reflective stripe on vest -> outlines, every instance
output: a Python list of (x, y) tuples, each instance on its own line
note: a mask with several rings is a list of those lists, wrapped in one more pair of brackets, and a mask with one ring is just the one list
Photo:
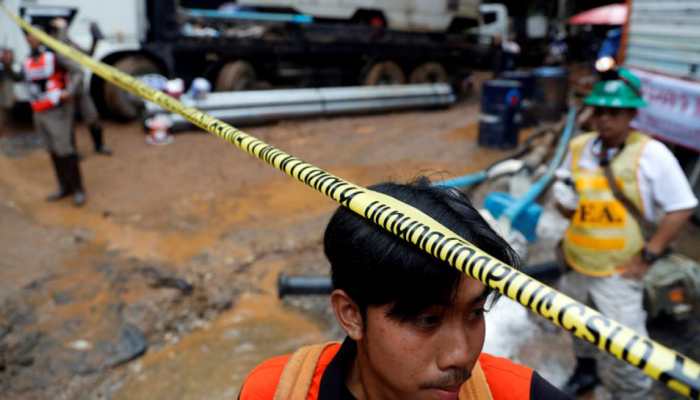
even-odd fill
[(274, 396), (274, 400), (305, 400), (308, 398), (315, 399), (318, 397), (320, 385), (320, 379), (313, 380), (314, 376), (317, 375), (317, 368), (319, 359), (326, 349), (333, 346), (335, 353), (339, 349), (340, 344), (336, 342), (328, 342), (330, 343), (306, 346), (299, 349), (293, 354), (287, 362), (281, 375)]
[[(622, 203), (616, 200), (600, 165), (591, 170), (581, 168), (579, 164), (583, 152), (587, 145), (596, 138), (597, 134), (586, 134), (576, 138), (571, 142), (572, 175), (579, 197), (579, 205), (566, 232), (563, 242), (564, 255), (568, 264), (577, 271), (590, 276), (609, 276), (615, 274), (622, 264), (641, 250), (644, 244), (644, 239), (640, 228), (634, 217), (628, 213)], [(639, 160), (649, 137), (637, 132), (632, 132), (626, 141), (623, 149), (610, 163), (617, 184), (625, 195), (641, 210), (643, 209), (638, 179)]]
[(37, 57), (29, 57), (24, 64), (24, 71), (26, 79), (30, 81), (38, 81), (47, 80), (54, 74), (55, 68), (55, 55), (49, 51), (44, 51)]
[[(294, 353), (287, 362), (281, 375), (274, 396), (274, 400), (312, 400), (318, 398), (320, 384), (320, 380), (313, 381), (313, 377), (318, 374), (317, 368), (318, 360), (328, 347), (340, 347), (336, 341), (324, 344), (312, 345), (301, 348)], [(478, 361), (468, 381), (464, 383), (460, 389), (459, 400), (493, 400), (486, 377)]]
[(30, 81), (37, 86), (33, 94), (33, 99), (30, 104), (34, 112), (41, 112), (54, 108), (60, 104), (60, 95), (65, 86), (66, 73), (56, 66), (55, 55), (49, 51), (45, 51), (38, 57), (31, 57), (26, 60), (24, 64), (24, 72), (26, 79)]
[[(257, 366), (246, 379), (240, 394), (239, 400), (264, 400), (287, 399), (314, 400), (318, 399), (322, 378), (327, 368), (341, 347), (339, 343), (327, 343), (323, 344), (308, 346), (299, 350), (292, 355), (274, 357)], [(482, 353), (469, 381), (461, 386), (459, 400), (470, 400), (493, 399), (497, 400), (510, 399), (525, 400), (530, 399), (533, 371), (525, 366), (516, 364), (506, 359)]]

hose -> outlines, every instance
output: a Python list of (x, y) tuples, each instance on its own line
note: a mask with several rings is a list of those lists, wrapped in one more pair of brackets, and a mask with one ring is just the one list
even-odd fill
[(574, 107), (568, 112), (566, 125), (557, 145), (555, 155), (551, 161), (545, 174), (536, 182), (532, 186), (525, 195), (507, 208), (502, 215), (501, 219), (505, 219), (511, 222), (515, 220), (530, 204), (536, 200), (552, 181), (555, 172), (563, 160), (565, 154), (570, 140), (573, 134), (576, 123), (577, 112)]
[(478, 185), (492, 177), (488, 175), (490, 170), (497, 165), (505, 161), (517, 159), (523, 156), (531, 151), (533, 142), (544, 135), (553, 132), (552, 127), (545, 127), (537, 130), (525, 140), (517, 150), (509, 155), (494, 161), (485, 168), (475, 173), (433, 183), (436, 186), (462, 188)]

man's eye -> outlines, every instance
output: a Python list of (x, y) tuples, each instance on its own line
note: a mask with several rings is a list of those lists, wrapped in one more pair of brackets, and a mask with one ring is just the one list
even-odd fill
[(488, 310), (484, 307), (480, 307), (472, 310), (469, 315), (468, 319), (471, 320), (477, 319), (483, 317), (484, 315)]
[(424, 315), (418, 316), (415, 320), (415, 325), (421, 328), (430, 328), (435, 327), (439, 325), (442, 319), (442, 317), (438, 315)]

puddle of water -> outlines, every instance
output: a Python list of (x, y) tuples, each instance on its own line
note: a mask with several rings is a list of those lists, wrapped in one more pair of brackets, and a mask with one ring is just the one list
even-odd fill
[(301, 346), (327, 340), (329, 334), (316, 323), (296, 310), (285, 308), (275, 296), (275, 283), (278, 272), (283, 268), (283, 263), (279, 261), (257, 266), (269, 270), (262, 285), (264, 294), (244, 294), (232, 310), (222, 315), (210, 325), (183, 338), (176, 344), (148, 354), (135, 364), (129, 367), (129, 376), (113, 398), (131, 400), (161, 398), (196, 399), (235, 399), (245, 378), (255, 365), (272, 356), (289, 353)]
[[(67, 321), (80, 320), (83, 327), (101, 326), (106, 314), (112, 314), (105, 311), (119, 302), (117, 294), (110, 289), (110, 283), (92, 264), (104, 259), (104, 247), (94, 245), (88, 245), (82, 247), (74, 257), (66, 259), (63, 263), (52, 265), (51, 278), (40, 286), (37, 291), (30, 291), (24, 298), (37, 308), (38, 314), (42, 316), (34, 326), (36, 330), (57, 333)], [(90, 332), (82, 330), (81, 334), (90, 336)]]

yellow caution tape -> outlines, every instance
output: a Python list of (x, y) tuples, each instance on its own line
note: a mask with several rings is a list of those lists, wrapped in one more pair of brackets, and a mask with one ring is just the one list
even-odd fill
[(642, 370), (645, 374), (687, 397), (700, 400), (700, 364), (636, 332), (492, 257), (448, 229), (421, 211), (391, 197), (356, 185), (284, 152), (194, 108), (185, 106), (177, 100), (108, 65), (95, 60), (79, 51), (62, 43), (13, 14), (0, 4), (8, 15), (19, 25), (55, 51), (90, 69), (94, 73), (121, 88), (182, 116), (197, 126), (221, 138), (322, 193), (401, 238), (410, 242), (468, 275), (482, 282), (578, 337), (595, 345), (600, 349)]

